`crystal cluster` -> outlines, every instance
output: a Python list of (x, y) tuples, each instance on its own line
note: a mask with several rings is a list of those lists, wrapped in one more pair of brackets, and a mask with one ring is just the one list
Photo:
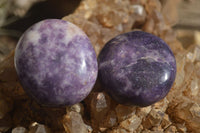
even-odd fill
[[(55, 109), (51, 108), (41, 107), (27, 96), (24, 92), (18, 81), (14, 68), (13, 59), (13, 53), (5, 60), (0, 65), (0, 99), (4, 101), (1, 105), (4, 109), (0, 108), (1, 115), (0, 122), (0, 132), (12, 131), (17, 133), (26, 131), (35, 133), (39, 131), (46, 133), (52, 132), (54, 133), (75, 132), (90, 133), (94, 132), (119, 133), (173, 133), (200, 132), (200, 99), (199, 101), (200, 94), (199, 90), (200, 86), (200, 36), (198, 31), (194, 35), (194, 40), (192, 44), (182, 45), (176, 38), (176, 33), (170, 28), (175, 24), (176, 20), (175, 12), (177, 0), (94, 0), (83, 0), (74, 13), (62, 18), (79, 26), (89, 37), (95, 49), (97, 56), (106, 42), (117, 35), (137, 29), (151, 33), (163, 39), (170, 47), (175, 55), (177, 63), (177, 73), (175, 82), (167, 96), (162, 100), (152, 105), (143, 108), (132, 106), (125, 106), (117, 103), (104, 92), (102, 92), (103, 88), (97, 81), (93, 91), (83, 102), (64, 108)], [(177, 35), (180, 39), (186, 37)]]

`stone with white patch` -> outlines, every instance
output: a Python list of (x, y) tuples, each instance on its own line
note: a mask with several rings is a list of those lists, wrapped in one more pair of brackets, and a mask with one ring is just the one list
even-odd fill
[(83, 31), (73, 24), (69, 22), (63, 20), (53, 19), (48, 19), (42, 21), (35, 24), (26, 31), (20, 39), (17, 45), (15, 53), (15, 65), (19, 78), (24, 89), (31, 97), (39, 103), (46, 106), (58, 106), (71, 105), (77, 103), (81, 101), (88, 95), (92, 88), (96, 80), (97, 74), (97, 61), (95, 52), (93, 48), (89, 39)]

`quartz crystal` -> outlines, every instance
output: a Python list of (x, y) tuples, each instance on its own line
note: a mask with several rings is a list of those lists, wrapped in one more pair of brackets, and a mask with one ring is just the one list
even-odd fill
[(164, 133), (176, 133), (177, 131), (176, 127), (175, 126), (171, 126), (167, 128)]
[(82, 118), (80, 114), (76, 112), (72, 111), (70, 112), (66, 115), (64, 117), (63, 124), (66, 132), (69, 133), (67, 132), (72, 133), (87, 133), (87, 129), (85, 124), (84, 123)]
[(91, 115), (91, 120), (93, 124), (93, 127), (96, 128), (103, 126), (103, 125), (106, 126), (105, 119), (106, 119), (110, 109), (111, 104), (110, 97), (104, 93), (100, 92), (102, 93), (95, 93), (91, 94), (92, 97), (90, 105)]
[(161, 124), (161, 127), (164, 129), (168, 128), (172, 123), (168, 115), (166, 114), (164, 114)]
[(33, 123), (30, 128), (29, 131), (29, 133), (51, 133), (50, 129), (44, 125), (42, 124), (37, 123)]
[(134, 107), (124, 106), (120, 104), (116, 106), (115, 110), (117, 115), (118, 121), (119, 122), (120, 122), (131, 117), (131, 116), (135, 114), (136, 110), (136, 108)]
[(26, 129), (27, 128), (21, 127), (17, 127), (13, 129), (11, 133), (28, 133)]
[(152, 109), (152, 107), (150, 106), (146, 106), (148, 107), (139, 108), (138, 107), (136, 112), (137, 116), (139, 116), (142, 120), (142, 118), (146, 118), (146, 117), (150, 112)]
[(115, 112), (114, 111), (110, 111), (107, 116), (105, 123), (106, 127), (112, 127), (116, 125), (117, 123), (117, 116)]
[(165, 42), (159, 38), (151, 34), (140, 31), (135, 31), (123, 34), (122, 34), (114, 38), (107, 43), (102, 50), (98, 58), (99, 66), (99, 77), (107, 92), (117, 101), (124, 104), (130, 105), (147, 106), (152, 104), (162, 99), (166, 96), (170, 89), (175, 79), (176, 71), (176, 62), (173, 53)]
[(143, 122), (143, 126), (147, 129), (149, 129), (153, 127), (159, 126), (160, 125), (164, 115), (164, 112), (158, 112), (160, 111), (157, 112), (156, 110), (152, 109), (151, 111)]
[(68, 106), (66, 110), (66, 112), (71, 112), (72, 111), (83, 114), (84, 110), (83, 105), (80, 103), (78, 103), (71, 106)]
[(63, 20), (53, 19), (49, 19), (37, 23), (28, 29), (23, 35), (19, 41), (15, 53), (15, 66), (20, 80), (26, 92), (35, 100), (39, 103), (46, 106), (56, 106), (71, 105), (77, 103), (81, 101), (88, 95), (92, 88), (96, 80), (97, 74), (97, 62), (95, 53), (93, 48), (88, 38), (83, 31), (82, 31), (72, 23)]
[(128, 119), (126, 119), (126, 120), (121, 122), (120, 124), (120, 128), (121, 127), (129, 131), (129, 132), (133, 132), (134, 131), (138, 128), (141, 123), (142, 122), (140, 118), (139, 119), (136, 115), (132, 115), (132, 117)]

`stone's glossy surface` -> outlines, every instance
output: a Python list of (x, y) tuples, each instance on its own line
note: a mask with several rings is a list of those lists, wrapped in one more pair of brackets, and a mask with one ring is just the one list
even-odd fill
[(160, 100), (166, 96), (170, 89), (174, 81), (176, 73), (176, 62), (173, 53), (165, 42), (159, 38), (151, 34), (140, 31), (135, 31), (133, 32), (126, 33), (118, 36), (109, 41), (104, 47), (101, 52), (98, 59), (99, 65), (99, 77), (101, 81), (105, 87), (105, 89), (114, 99), (120, 103), (128, 105), (148, 106)]
[(50, 106), (54, 106), (71, 105), (77, 103), (81, 101), (88, 95), (92, 88), (96, 80), (97, 74), (97, 61), (95, 52), (88, 38), (84, 32), (72, 23), (63, 20), (53, 19), (49, 19), (37, 23), (28, 29), (23, 35), (18, 43), (15, 53), (15, 66), (20, 80), (23, 87), (26, 92), (30, 95), (39, 103), (43, 105)]

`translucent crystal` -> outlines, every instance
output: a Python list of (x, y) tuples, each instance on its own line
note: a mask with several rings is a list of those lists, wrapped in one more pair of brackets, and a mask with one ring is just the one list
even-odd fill
[[(0, 51), (1, 49), (0, 58), (0, 62), (4, 60), (14, 49), (16, 44), (16, 40), (15, 40), (10, 37), (4, 36), (0, 36)], [(1, 21), (4, 20), (2, 15), (0, 15), (1, 16), (2, 16), (0, 20), (0, 25), (2, 24)], [(4, 8), (1, 8), (0, 10), (0, 14), (2, 14), (1, 10)], [(2, 5), (4, 4), (0, 2), (0, 5)], [(12, 34), (8, 32), (7, 34)], [(10, 2), (6, 2), (7, 4)], [(6, 7), (6, 4), (5, 5)]]
[[(200, 108), (199, 104), (193, 103), (188, 99), (180, 99), (183, 101), (177, 105), (170, 107), (169, 110), (168, 110), (172, 118), (174, 118), (176, 121), (184, 123), (182, 122), (184, 121), (188, 128), (192, 129), (192, 131), (196, 132), (200, 131), (200, 115), (199, 117)], [(173, 114), (170, 112), (173, 111)]]
[(97, 128), (99, 127), (105, 127), (105, 123), (104, 122), (107, 117), (107, 115), (109, 112), (110, 106), (111, 104), (110, 97), (106, 94), (102, 92), (98, 93), (93, 93), (92, 95), (91, 104), (90, 102), (91, 114), (91, 119), (93, 128), (99, 129)]
[(100, 23), (105, 27), (113, 27), (114, 25), (118, 25), (122, 22), (118, 21), (122, 19), (122, 18), (121, 14), (118, 12), (110, 10), (106, 10), (108, 11), (104, 11), (106, 12), (102, 14), (98, 14), (97, 17)]
[(158, 111), (154, 109), (153, 108), (146, 118), (144, 122), (143, 120), (143, 126), (148, 129), (154, 126), (159, 126), (160, 125), (164, 115), (164, 112)]
[(92, 133), (93, 131), (92, 127), (90, 125), (86, 125), (86, 126), (88, 133)]
[(180, 30), (182, 29), (176, 31), (177, 37), (177, 39), (182, 43), (180, 44), (184, 47), (182, 48), (188, 49), (191, 45), (192, 44), (196, 43), (195, 42), (194, 37), (194, 32), (190, 30), (186, 31), (187, 30)]
[(27, 133), (29, 132), (25, 129), (27, 128), (21, 127), (17, 127), (13, 129), (12, 128), (12, 133)]
[(143, 30), (150, 33), (153, 33), (154, 28), (155, 24), (154, 20), (151, 18), (147, 18), (147, 20), (143, 27)]
[(177, 63), (177, 73), (175, 81), (175, 87), (178, 88), (182, 85), (184, 81), (185, 75), (184, 67), (186, 62), (186, 58), (185, 55), (181, 54), (180, 54), (176, 56), (176, 61), (180, 63)]
[(78, 103), (71, 106), (68, 106), (66, 109), (67, 114), (68, 113), (72, 111), (82, 114), (83, 114), (84, 110), (84, 108), (82, 104), (80, 103)]
[(98, 93), (100, 94), (97, 94), (96, 109), (96, 111), (99, 112), (103, 110), (108, 107), (106, 99), (104, 94), (102, 93)]
[(100, 127), (99, 130), (101, 132), (105, 132), (107, 129), (108, 128)]
[(193, 96), (197, 96), (199, 93), (199, 87), (200, 87), (198, 83), (198, 79), (196, 77), (191, 81), (190, 88), (190, 94)]
[(193, 62), (196, 61), (198, 61), (196, 62), (200, 61), (200, 46), (196, 46), (198, 45), (194, 46), (190, 49), (195, 49), (193, 50), (188, 52), (186, 56), (187, 56), (187, 61)]
[(149, 114), (152, 109), (152, 107), (150, 106), (146, 106), (148, 107), (138, 108), (137, 109), (137, 113), (136, 111), (137, 116), (141, 117), (139, 118), (144, 118), (145, 117)]
[(142, 15), (144, 11), (144, 9), (142, 5), (134, 5), (130, 6), (133, 8), (133, 11), (135, 14)]
[(141, 133), (144, 128), (143, 127), (141, 123), (138, 128), (133, 132), (136, 133)]
[(185, 124), (178, 124), (176, 125), (178, 132), (182, 133), (186, 133), (187, 132), (187, 128), (186, 128)]
[(94, 12), (94, 11), (97, 6), (97, 1), (95, 0), (86, 0), (88, 1), (84, 0), (80, 3), (79, 7), (75, 12), (75, 14), (80, 14), (84, 16), (84, 18), (88, 19), (89, 18), (91, 17)]
[(167, 128), (164, 132), (165, 133), (173, 133), (177, 132), (177, 130), (175, 126), (171, 126)]
[(135, 115), (134, 115), (128, 119), (125, 120), (120, 123), (120, 127), (121, 127), (129, 131), (129, 132), (133, 132), (134, 131), (138, 128), (142, 121), (140, 118)]
[(177, 6), (179, 1), (177, 0), (163, 0), (165, 1), (161, 4), (163, 4), (162, 7), (163, 5), (162, 9), (162, 13), (164, 17), (165, 21), (168, 25), (173, 25), (177, 23), (178, 19)]
[(159, 11), (160, 13), (161, 9), (161, 4), (159, 0), (147, 0), (147, 3), (145, 3), (149, 6), (146, 6), (146, 9), (149, 14), (150, 14), (155, 10)]
[(158, 112), (165, 112), (168, 106), (169, 102), (167, 99), (168, 98), (166, 98), (162, 99), (162, 100), (158, 102), (153, 105), (153, 109), (157, 111)]
[(86, 126), (83, 121), (82, 117), (79, 113), (72, 111), (68, 113), (64, 116), (63, 125), (64, 127), (66, 132), (69, 133), (87, 133), (87, 129)]
[(200, 45), (200, 32), (199, 31), (195, 31), (194, 37), (195, 39), (195, 45), (196, 43), (199, 47)]
[(51, 132), (49, 128), (42, 124), (36, 123), (37, 122), (34, 123), (30, 126), (29, 133), (51, 133)]
[(11, 6), (11, 10), (14, 15), (21, 17), (23, 17), (27, 12), (35, 3), (43, 1), (44, 0), (32, 0), (28, 1), (24, 0), (16, 0), (11, 3), (14, 5)]
[(166, 114), (164, 114), (161, 124), (161, 127), (164, 129), (168, 128), (172, 123), (168, 115)]
[(131, 117), (131, 116), (135, 114), (136, 110), (136, 107), (126, 106), (119, 104), (115, 109), (115, 110), (117, 114), (118, 122), (120, 122), (126, 119)]
[[(160, 32), (162, 31), (164, 33), (160, 34), (165, 37), (162, 37), (165, 40), (166, 40), (166, 43), (171, 44), (171, 43), (174, 43), (176, 41), (176, 33), (172, 29), (168, 29), (167, 32), (166, 30), (168, 27), (165, 27), (163, 29), (160, 29)], [(161, 24), (162, 25), (162, 24)], [(162, 28), (162, 27), (161, 28)], [(163, 34), (163, 35), (162, 35)]]
[(196, 61), (200, 61), (200, 46), (196, 46), (194, 50), (195, 59)]
[(105, 126), (108, 127), (112, 127), (116, 125), (117, 123), (117, 116), (115, 112), (116, 111), (110, 111), (107, 116), (105, 123)]
[(189, 110), (193, 117), (197, 119), (200, 118), (200, 105), (195, 103), (194, 105), (193, 103)]
[(189, 52), (188, 52), (186, 56), (187, 56), (187, 60), (193, 62), (194, 62), (195, 58), (193, 53)]
[(157, 127), (153, 127), (151, 130), (151, 132), (156, 133), (163, 133), (164, 130), (163, 130), (161, 126), (155, 126)]
[(133, 5), (129, 8), (132, 8), (130, 9), (133, 13), (132, 16), (135, 17), (135, 21), (138, 23), (140, 23), (140, 24), (144, 22), (146, 17), (146, 11), (145, 11), (143, 6), (138, 4), (139, 5), (135, 4), (137, 5)]

